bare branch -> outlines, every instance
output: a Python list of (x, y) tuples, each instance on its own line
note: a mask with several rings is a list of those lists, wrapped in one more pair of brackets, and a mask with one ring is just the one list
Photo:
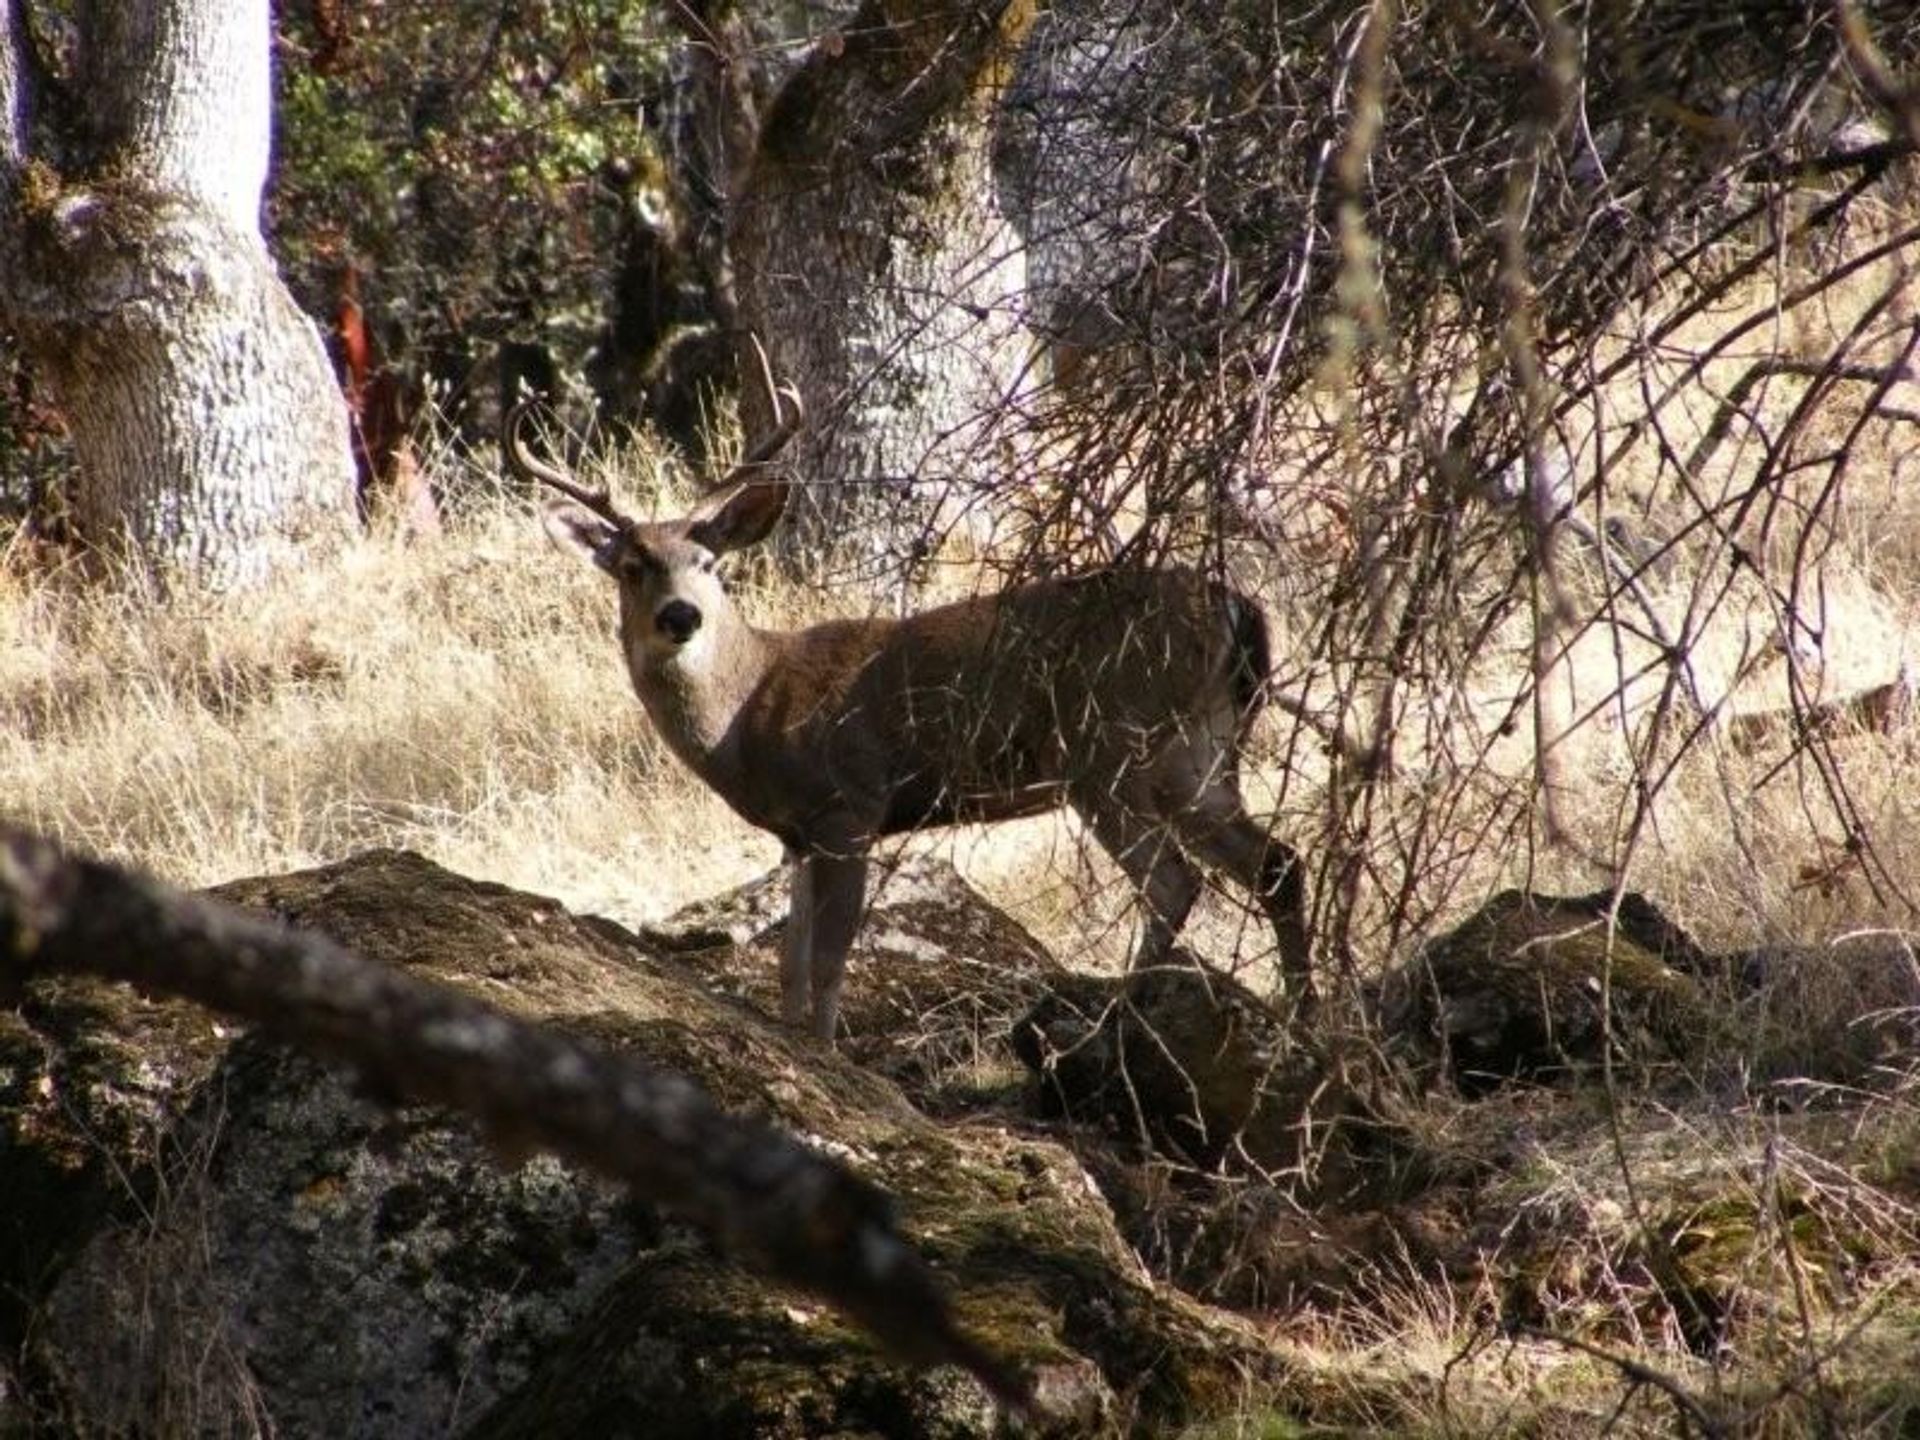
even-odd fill
[(1575, 1336), (1557, 1333), (1534, 1325), (1516, 1323), (1510, 1327), (1511, 1333), (1561, 1346), (1611, 1366), (1635, 1386), (1649, 1386), (1662, 1392), (1673, 1402), (1683, 1421), (1709, 1440), (1717, 1440), (1729, 1434), (1728, 1426), (1712, 1414), (1701, 1400), (1671, 1376), (1630, 1357), (1619, 1355)]
[(700, 1225), (756, 1270), (824, 1298), (861, 1323), (902, 1360), (963, 1365), (1003, 1404), (1025, 1408), (1027, 1385), (1013, 1370), (960, 1331), (929, 1270), (896, 1231), (885, 1193), (767, 1124), (729, 1116), (687, 1078), (604, 1052), (505, 1014), (458, 992), (366, 961), (331, 943), (102, 863), (64, 855), (50, 840), (0, 826), (0, 1001), (42, 973), (90, 974), (185, 998), (234, 1015), (308, 1051), (354, 1067), (378, 1094), (449, 1106), (473, 1116), (491, 1142), (510, 1155), (541, 1149), (609, 1176)]
[(1737, 750), (1750, 751), (1786, 737), (1799, 747), (1815, 739), (1851, 735), (1892, 735), (1905, 726), (1912, 716), (1915, 688), (1912, 678), (1903, 671), (1892, 680), (1829, 700), (1746, 712), (1729, 717), (1725, 727), (1728, 740)]
[(1689, 700), (1702, 716), (1713, 713), (1695, 674), (1692, 659), (1685, 647), (1676, 641), (1632, 564), (1621, 555), (1603, 531), (1597, 529), (1578, 516), (1568, 512), (1557, 521), (1589, 547), (1640, 609), (1651, 633), (1661, 646), (1665, 662), (1674, 666)]
[(1886, 109), (1900, 127), (1908, 148), (1920, 148), (1920, 86), (1904, 79), (1895, 72), (1874, 41), (1865, 21), (1851, 0), (1836, 0), (1842, 38), (1847, 56), (1863, 86), (1874, 99)]

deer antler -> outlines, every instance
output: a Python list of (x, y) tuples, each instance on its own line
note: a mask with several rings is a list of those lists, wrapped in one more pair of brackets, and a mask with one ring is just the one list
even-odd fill
[[(793, 385), (775, 385), (766, 351), (757, 336), (751, 337), (763, 386), (775, 418), (776, 428), (743, 456), (720, 483), (720, 488), (750, 476), (753, 471), (767, 463), (785, 446), (805, 420), (805, 408), (799, 393)], [(783, 415), (783, 397), (789, 407)]]
[(502, 449), (510, 468), (520, 478), (543, 484), (567, 496), (622, 529), (630, 528), (632, 522), (615, 507), (608, 487), (591, 489), (578, 483), (559, 467), (534, 458), (526, 448), (521, 435), (522, 423), (536, 402), (530, 398), (517, 402), (508, 413), (503, 424)]

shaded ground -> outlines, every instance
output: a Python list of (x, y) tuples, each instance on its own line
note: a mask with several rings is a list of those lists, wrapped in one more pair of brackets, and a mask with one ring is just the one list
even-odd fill
[[(648, 1435), (969, 1434), (995, 1430), (994, 1408), (967, 1378), (903, 1372), (832, 1314), (744, 1275), (671, 1220), (549, 1160), (497, 1164), (459, 1120), (431, 1110), (386, 1111), (308, 1060), (230, 1031), (188, 1008), (80, 982), (40, 985), (5, 1031), (6, 1339), (18, 1365), (12, 1412), (47, 1428), (92, 1433), (275, 1427), (285, 1434), (551, 1433), (579, 1428)], [(989, 1124), (937, 1126), (891, 1080), (788, 1034), (727, 993), (723, 978), (543, 900), (462, 879), (405, 853), (377, 852), (325, 869), (228, 887), (224, 895), (322, 931), (362, 952), (695, 1076), (728, 1105), (764, 1112), (853, 1164), (898, 1197), (907, 1229), (952, 1285), (969, 1328), (1035, 1373), (1062, 1435), (1223, 1414), (1285, 1369), (1245, 1326), (1150, 1283), (1070, 1152), (1043, 1137)], [(1025, 938), (997, 917), (973, 939), (1011, 947), (994, 957), (1003, 975), (1039, 964)], [(904, 899), (874, 940), (913, 928)]]
[[(1598, 1426), (1616, 1406), (1627, 1428), (1670, 1431), (1681, 1400), (1726, 1428), (1909, 1434), (1919, 1415), (1920, 1104), (1914, 1099), (1912, 954), (1897, 942), (1713, 957), (1635, 902), (1615, 931), (1595, 901), (1504, 895), (1383, 983), (1367, 1014), (1291, 1036), (1255, 996), (1188, 960), (1126, 981), (1073, 976), (940, 864), (905, 865), (883, 887), (850, 969), (844, 1044), (833, 1056), (771, 1024), (782, 889), (760, 881), (641, 936), (398, 852), (373, 852), (331, 867), (227, 887), (226, 897), (326, 932), (363, 953), (695, 1076), (729, 1107), (771, 1115), (888, 1189), (974, 1332), (1036, 1373), (1053, 1434), (1284, 1433), (1294, 1426), (1473, 1434)], [(742, 1273), (672, 1218), (549, 1160), (490, 1156), (460, 1120), (429, 1109), (386, 1110), (322, 1068), (192, 1010), (101, 984), (35, 983), (18, 1013), (0, 1013), (0, 1430), (410, 1434), (963, 1435), (999, 1433), (1005, 1421), (963, 1375), (902, 1371), (831, 1313)], [(1575, 1346), (1652, 1364), (1671, 1393)]]

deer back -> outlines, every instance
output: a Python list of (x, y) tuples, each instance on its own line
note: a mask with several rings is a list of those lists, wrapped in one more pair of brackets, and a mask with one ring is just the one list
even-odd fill
[(849, 808), (882, 833), (955, 820), (1008, 818), (1057, 804), (1067, 787), (1107, 784), (1180, 732), (1212, 751), (1235, 743), (1258, 704), (1266, 667), (1265, 623), (1250, 602), (1190, 571), (1112, 571), (1074, 579), (1038, 582), (891, 621), (845, 621), (766, 639), (775, 647), (761, 687), (739, 714), (744, 742), (755, 749), (756, 772), (801, 797), (795, 810)]

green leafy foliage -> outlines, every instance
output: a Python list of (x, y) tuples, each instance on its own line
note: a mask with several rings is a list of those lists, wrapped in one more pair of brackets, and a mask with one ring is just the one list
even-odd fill
[(668, 102), (671, 38), (645, 0), (565, 0), (537, 5), (471, 0), (421, 6), (382, 0), (288, 6), (278, 16), (275, 166), (269, 194), (268, 225), (280, 261), (305, 308), (325, 320), (354, 292), (382, 359), (415, 385), (430, 384), (453, 415), (470, 417), (487, 365), (503, 346), (531, 347), (561, 377), (581, 371), (597, 338), (625, 224), (646, 182), (660, 173), (652, 127)]

